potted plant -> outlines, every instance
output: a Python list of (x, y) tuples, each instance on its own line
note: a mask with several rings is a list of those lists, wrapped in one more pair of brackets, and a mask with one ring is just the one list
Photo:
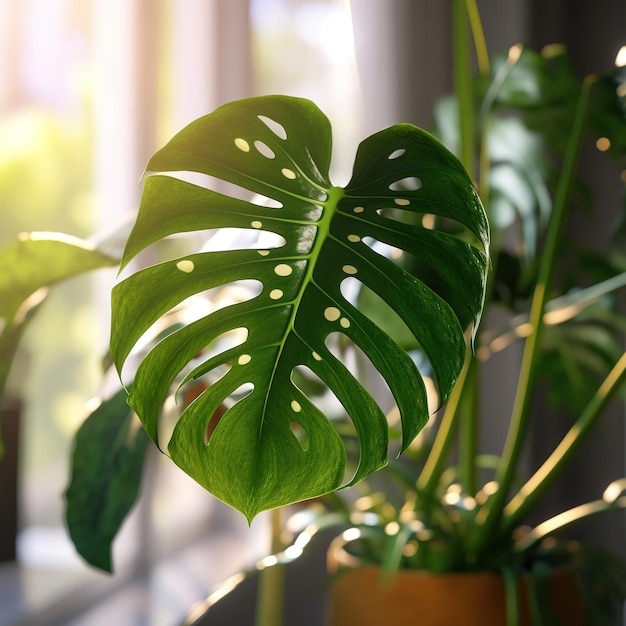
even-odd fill
[[(359, 348), (386, 382), (400, 413), (398, 453), (406, 452), (430, 418), (423, 372), (432, 373), (444, 413), (413, 473), (399, 465), (402, 504), (394, 508), (371, 500), (348, 505), (346, 520), (355, 523), (363, 512), (373, 513), (375, 522), (361, 525), (351, 556), (375, 561), (389, 574), (407, 566), (435, 572), (488, 572), (506, 592), (509, 624), (524, 623), (517, 610), (518, 580), (524, 574), (529, 610), (535, 617), (548, 610), (541, 597), (549, 588), (552, 570), (572, 568), (578, 557), (568, 544), (542, 542), (565, 522), (626, 505), (618, 482), (603, 499), (521, 533), (527, 515), (577, 449), (624, 378), (625, 359), (611, 353), (601, 360), (602, 381), (553, 455), (521, 487), (516, 484), (521, 449), (528, 429), (535, 383), (546, 362), (547, 312), (594, 311), (593, 306), (625, 282), (618, 264), (603, 266), (614, 278), (558, 297), (555, 268), (573, 193), (582, 141), (590, 127), (612, 139), (611, 152), (624, 154), (623, 76), (616, 73), (578, 83), (559, 49), (540, 54), (516, 48), (490, 71), (481, 56), (481, 75), (474, 86), (462, 69), (456, 104), (441, 106), (439, 119), (460, 119), (456, 142), (461, 161), (428, 132), (403, 123), (368, 137), (358, 149), (352, 178), (345, 188), (334, 187), (328, 177), (331, 143), (329, 122), (312, 102), (280, 95), (231, 102), (185, 128), (150, 159), (141, 206), (122, 261), (122, 268), (147, 247), (170, 235), (201, 230), (221, 233), (233, 227), (247, 236), (247, 243), (221, 249), (212, 237), (206, 249), (144, 268), (126, 277), (114, 288), (111, 353), (120, 374), (134, 346), (156, 322), (187, 298), (236, 284), (247, 290), (244, 298), (172, 330), (143, 357), (129, 388), (129, 402), (152, 441), (208, 490), (252, 519), (258, 512), (321, 496), (362, 481), (388, 463), (390, 429), (383, 410), (343, 361), (345, 346)], [(505, 278), (513, 276), (511, 301), (523, 318), (507, 324), (507, 334), (525, 338), (518, 393), (506, 446), (495, 464), (495, 479), (486, 479), (477, 440), (477, 358), (492, 346), (478, 330), (484, 302), (503, 302)], [(515, 259), (495, 229), (490, 257), (489, 226), (480, 196), (492, 215), (498, 203), (521, 214), (525, 257)], [(160, 422), (162, 407), (172, 391), (203, 380), (204, 391), (165, 429)], [(350, 420), (331, 422), (307, 392), (307, 378), (333, 393)], [(489, 152), (508, 129), (527, 142), (490, 163)], [(447, 465), (457, 426), (461, 431), (458, 459)], [(614, 331), (622, 320), (597, 309)], [(542, 252), (535, 255), (531, 245), (546, 234)], [(338, 586), (349, 580), (350, 573), (338, 576)], [(479, 126), (472, 124), (472, 110), (478, 111)]]
[[(330, 550), (331, 569), (339, 573), (333, 591), (333, 625), (375, 624), (384, 619), (407, 625), (419, 613), (420, 623), (607, 624), (622, 609), (626, 569), (617, 555), (603, 553), (594, 547), (562, 539), (562, 529), (586, 517), (625, 507), (623, 478), (608, 486), (601, 498), (538, 521), (536, 510), (565, 467), (571, 461), (623, 381), (625, 362), (620, 346), (624, 317), (601, 299), (623, 285), (623, 259), (615, 249), (595, 256), (568, 238), (566, 227), (570, 208), (581, 184), (577, 174), (579, 154), (588, 135), (623, 160), (624, 106), (624, 69), (617, 68), (603, 76), (589, 76), (580, 84), (562, 46), (551, 46), (538, 53), (516, 45), (489, 68), (489, 59), (480, 58), (481, 73), (471, 86), (463, 81), (455, 97), (439, 104), (436, 113), (439, 135), (458, 150), (469, 170), (474, 172), (492, 224), (491, 273), (486, 309), (509, 309), (512, 317), (500, 327), (488, 328), (477, 335), (477, 357), (471, 358), (436, 426), (392, 472), (384, 470), (401, 489), (378, 483), (345, 516), (356, 524)], [(489, 458), (481, 452), (477, 427), (489, 396), (480, 404), (481, 367), (494, 353), (523, 340), (525, 344), (507, 437), (501, 455)], [(531, 427), (539, 383), (549, 381), (552, 400), (572, 411), (573, 425), (545, 461), (525, 476), (521, 455)], [(560, 253), (576, 249), (578, 270), (604, 266), (587, 288), (555, 275)], [(517, 222), (519, 236), (512, 245), (502, 240), (513, 220)]]

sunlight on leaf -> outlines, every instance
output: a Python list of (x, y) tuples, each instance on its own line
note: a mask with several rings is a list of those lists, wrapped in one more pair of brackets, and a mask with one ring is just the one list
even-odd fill
[[(388, 427), (383, 410), (326, 343), (333, 334), (360, 349), (385, 380), (399, 407), (405, 449), (430, 417), (424, 383), (412, 359), (341, 289), (345, 280), (353, 280), (372, 291), (401, 319), (428, 357), (442, 400), (451, 392), (467, 351), (463, 325), (477, 326), (483, 304), (488, 244), (488, 225), (478, 196), (458, 160), (427, 132), (403, 123), (370, 136), (359, 146), (352, 178), (345, 188), (334, 187), (328, 177), (332, 141), (329, 122), (313, 103), (293, 97), (267, 96), (233, 102), (190, 124), (151, 158), (137, 221), (126, 246), (123, 267), (144, 248), (170, 235), (206, 229), (253, 229), (282, 238), (279, 246), (203, 251), (139, 270), (114, 287), (111, 350), (119, 371), (141, 336), (167, 312), (192, 295), (251, 279), (261, 283), (261, 291), (250, 299), (221, 308), (167, 336), (141, 361), (128, 399), (157, 445), (159, 413), (172, 385), (229, 366), (181, 415), (166, 446), (173, 460), (204, 487), (252, 519), (259, 511), (323, 494), (359, 480), (387, 463)], [(332, 391), (351, 420), (361, 445), (356, 469), (348, 471), (345, 446), (335, 428), (316, 403), (294, 383), (294, 372), (305, 366)], [(199, 173), (274, 200), (274, 206), (263, 206), (170, 176), (179, 172)], [(408, 270), (376, 250), (374, 243), (404, 252), (419, 260), (423, 269)], [(461, 237), (421, 225), (425, 214), (457, 223)], [(216, 339), (235, 328), (248, 329), (244, 343), (225, 349), (216, 348)], [(206, 442), (205, 434), (214, 412), (228, 399), (229, 407)], [(202, 363), (189, 370), (189, 362), (202, 352)], [(418, 219), (395, 219), (391, 209)]]

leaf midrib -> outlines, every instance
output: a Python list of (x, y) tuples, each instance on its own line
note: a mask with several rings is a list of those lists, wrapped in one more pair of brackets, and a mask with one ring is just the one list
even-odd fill
[[(319, 220), (315, 223), (318, 230), (309, 253), (298, 258), (307, 260), (306, 269), (296, 296), (293, 300), (293, 309), (287, 325), (283, 340), (279, 345), (277, 354), (272, 371), (269, 377), (269, 382), (263, 403), (262, 416), (257, 437), (259, 443), (262, 436), (269, 399), (273, 390), (276, 370), (281, 360), (282, 355), (288, 336), (292, 333), (297, 335), (294, 324), (305, 292), (308, 285), (314, 283), (313, 274), (318, 257), (323, 245), (330, 233), (330, 225), (334, 216), (337, 211), (340, 200), (346, 195), (343, 188), (333, 186), (326, 190), (328, 197), (322, 204), (323, 212)], [(255, 483), (257, 483), (260, 476), (259, 472), (255, 474)], [(310, 197), (304, 199), (310, 201)], [(256, 450), (261, 448), (257, 445)]]

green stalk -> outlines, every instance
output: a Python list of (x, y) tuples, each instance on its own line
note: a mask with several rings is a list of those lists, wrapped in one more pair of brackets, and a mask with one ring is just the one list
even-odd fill
[(517, 579), (514, 572), (510, 568), (502, 568), (501, 573), (505, 589), (506, 613), (506, 624), (509, 626), (519, 626), (520, 622), (519, 597)]
[(505, 532), (509, 532), (516, 528), (527, 513), (535, 507), (538, 501), (545, 493), (565, 466), (575, 454), (589, 431), (596, 423), (606, 406), (626, 379), (626, 353), (624, 353), (613, 368), (578, 419), (549, 457), (528, 481), (524, 485), (504, 509), (505, 520), (504, 525)]
[(499, 488), (477, 517), (478, 526), (474, 542), (474, 548), (479, 556), (489, 543), (491, 537), (500, 521), (508, 494), (517, 469), (517, 464), (524, 442), (530, 410), (542, 335), (544, 312), (553, 277), (559, 241), (564, 227), (567, 210), (575, 180), (589, 110), (592, 88), (597, 79), (593, 77), (587, 77), (583, 82), (572, 130), (564, 158), (561, 176), (558, 183), (552, 217), (548, 227), (547, 236), (539, 270), (538, 281), (534, 291), (530, 314), (530, 323), (533, 329), (525, 344), (511, 420), (500, 463), (496, 475)]
[[(465, 0), (453, 0), (452, 5), (453, 60), (455, 93), (459, 107), (459, 157), (466, 170), (472, 175), (474, 169), (475, 131), (469, 47), (470, 42)], [(469, 358), (467, 358), (464, 367), (448, 400), (432, 447), (425, 464), (417, 481), (418, 501), (417, 505), (433, 496), (437, 487), (441, 473), (445, 465), (450, 447), (456, 435), (459, 413), (468, 372)], [(474, 438), (468, 434), (464, 439), (462, 446), (465, 460), (472, 463), (475, 457)], [(474, 420), (475, 415), (468, 415), (465, 420)]]
[[(472, 35), (472, 39), (476, 56), (479, 74), (485, 77), (489, 76), (491, 71), (490, 62), (487, 46), (481, 19), (476, 0), (465, 0), (465, 6), (468, 17)], [(480, 133), (480, 151), (478, 169), (478, 192), (484, 206), (487, 208), (489, 197), (489, 186), (488, 177), (490, 166), (487, 141), (488, 127), (488, 117), (481, 112), (474, 118), (479, 119)]]
[[(477, 188), (485, 209), (487, 208), (489, 187), (489, 159), (487, 139), (488, 127), (488, 119), (486, 115), (477, 116), (475, 109), (472, 70), (470, 62), (470, 32), (480, 74), (487, 77), (490, 73), (490, 62), (481, 20), (476, 0), (464, 0), (453, 3), (454, 71), (455, 89), (459, 110), (460, 159), (470, 175), (477, 177)], [(463, 385), (459, 429), (459, 471), (464, 492), (471, 494), (476, 493), (477, 472), (476, 461), (478, 446), (479, 420), (480, 411), (479, 400), (479, 367), (473, 363)], [(480, 155), (476, 164), (477, 118), (480, 129)], [(492, 287), (492, 272), (487, 289), (488, 294)]]
[(455, 437), (460, 404), (471, 358), (468, 354), (461, 373), (445, 407), (433, 444), (416, 484), (417, 490), (417, 506), (421, 502), (430, 498), (435, 492), (443, 469), (446, 463), (449, 450)]
[[(255, 626), (283, 626), (284, 620), (283, 612), (284, 596), (284, 564), (280, 563), (262, 569), (259, 573), (259, 579), (255, 617)], [(279, 554), (284, 548), (282, 537), (282, 530), (281, 509), (272, 509), (271, 514), (271, 554)]]
[[(475, 165), (476, 144), (475, 137), (476, 130), (472, 79), (472, 69), (470, 60), (470, 28), (468, 3), (464, 0), (454, 0), (452, 17), (454, 68), (454, 86), (459, 112), (459, 157), (463, 165), (472, 177), (476, 176)], [(473, 494), (472, 486), (475, 482), (476, 469), (475, 464), (477, 449), (477, 408), (475, 404), (476, 390), (472, 387), (477, 384), (476, 368), (467, 363), (465, 375), (460, 383), (460, 390), (458, 404), (460, 408), (459, 431), (459, 454), (460, 476), (464, 491)], [(466, 375), (471, 371), (472, 375)]]
[(465, 0), (453, 0), (452, 26), (453, 30), (453, 61), (454, 89), (459, 108), (459, 128), (460, 134), (459, 157), (463, 165), (470, 175), (474, 177), (475, 133), (475, 123), (472, 87), (472, 72), (470, 62), (470, 49), (469, 26), (465, 4)]
[(479, 421), (477, 417), (479, 413), (478, 400), (478, 368), (476, 359), (471, 358), (468, 365), (468, 373), (461, 397), (461, 405), (460, 409), (461, 417), (459, 427), (459, 477), (464, 493), (475, 495), (477, 491), (477, 472), (476, 461), (478, 445), (478, 430)]
[(477, 59), (479, 73), (482, 75), (488, 75), (490, 72), (490, 62), (480, 15), (476, 0), (465, 0), (465, 5), (472, 33), (472, 37)]
[(533, 529), (516, 542), (514, 546), (515, 552), (522, 553), (530, 549), (542, 541), (542, 540), (567, 526), (596, 515), (612, 511), (618, 511), (626, 509), (626, 496), (622, 496), (612, 501), (608, 501), (604, 499), (594, 501), (571, 508), (558, 514), (542, 523)]

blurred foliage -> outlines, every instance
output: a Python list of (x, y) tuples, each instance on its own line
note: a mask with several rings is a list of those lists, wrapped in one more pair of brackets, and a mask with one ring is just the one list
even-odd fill
[[(24, 400), (22, 430), (22, 459), (27, 501), (24, 506), (24, 524), (36, 518), (39, 524), (50, 521), (61, 504), (53, 490), (49, 490), (49, 480), (36, 476), (38, 471), (49, 477), (55, 464), (65, 460), (70, 436), (83, 416), (85, 403), (94, 393), (101, 378), (99, 359), (93, 356), (99, 348), (93, 297), (93, 279), (88, 276), (79, 276), (56, 286), (21, 337), (16, 357), (13, 361), (6, 391)], [(94, 223), (92, 200), (91, 127), (88, 109), (84, 107), (65, 113), (40, 106), (24, 106), (5, 113), (0, 118), (0, 248), (15, 241), (20, 233), (35, 231), (61, 232), (84, 238), (92, 232)]]
[[(546, 226), (550, 218), (565, 149), (573, 126), (577, 100), (581, 91), (581, 83), (564, 46), (551, 44), (539, 52), (516, 44), (508, 53), (494, 57), (489, 76), (476, 76), (473, 83), (477, 126), (477, 145), (485, 145), (487, 180), (483, 192), (492, 230), (492, 261), (493, 277), (490, 304), (506, 307), (512, 314), (526, 311), (536, 282)], [(549, 400), (573, 413), (592, 396), (604, 374), (621, 354), (618, 338), (624, 330), (620, 315), (615, 312), (616, 297), (606, 297), (566, 324), (548, 326), (544, 339), (545, 354), (540, 365), (540, 375), (550, 382)], [(617, 211), (611, 247), (598, 250), (575, 229), (568, 229), (560, 243), (559, 268), (552, 297), (599, 282), (624, 271), (622, 237), (623, 211)], [(615, 164), (616, 182), (620, 167), (626, 166), (626, 68), (614, 68), (596, 78), (586, 141), (590, 148), (602, 137), (599, 147)], [(435, 108), (435, 132), (449, 148), (459, 150), (458, 103), (452, 95), (440, 101)], [(582, 214), (591, 220), (596, 209), (583, 170), (574, 184), (574, 197), (569, 219), (572, 223)]]
[(93, 229), (93, 215), (91, 203), (91, 141), (86, 120), (74, 117), (64, 118), (43, 109), (30, 108), (18, 110), (14, 113), (0, 119), (0, 235), (0, 245), (12, 240), (19, 232), (48, 230), (80, 236), (87, 236)]

